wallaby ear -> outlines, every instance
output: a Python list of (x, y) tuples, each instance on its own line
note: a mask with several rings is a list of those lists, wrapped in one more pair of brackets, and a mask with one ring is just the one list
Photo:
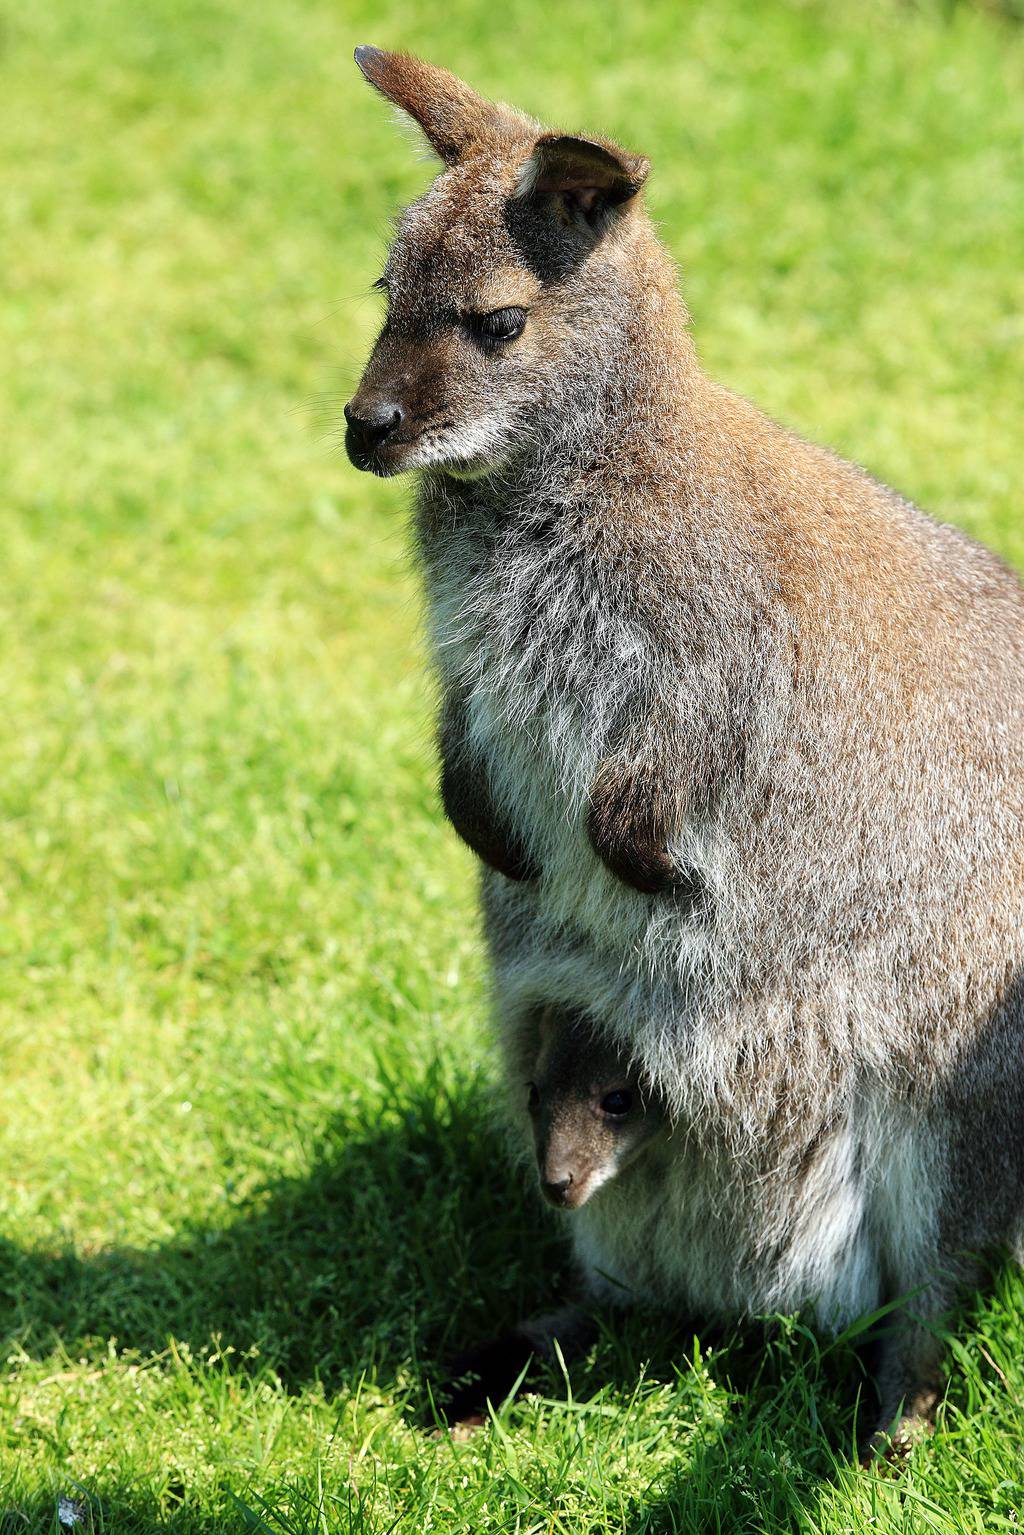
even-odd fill
[(573, 136), (547, 133), (538, 140), (532, 155), (520, 172), (518, 196), (550, 196), (559, 199), (571, 217), (593, 230), (599, 228), (607, 214), (636, 195), (643, 186), (650, 168), (649, 160), (608, 144)]
[(547, 1043), (554, 1031), (556, 1022), (556, 1008), (551, 1005), (547, 1005), (538, 1012), (536, 1021), (538, 1038), (541, 1044)]
[(485, 135), (487, 124), (498, 110), (449, 72), (406, 54), (387, 52), (368, 45), (355, 48), (355, 62), (370, 84), (418, 123), (432, 148), (446, 164), (454, 164), (473, 141)]

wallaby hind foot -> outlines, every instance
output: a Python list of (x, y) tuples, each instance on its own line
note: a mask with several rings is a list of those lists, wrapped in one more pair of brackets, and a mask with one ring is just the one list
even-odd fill
[(451, 1362), (439, 1395), (438, 1407), (449, 1429), (466, 1431), (485, 1423), (489, 1404), (497, 1407), (509, 1396), (522, 1376), (519, 1390), (524, 1392), (540, 1364), (560, 1356), (567, 1363), (582, 1356), (597, 1337), (597, 1327), (592, 1318), (575, 1306), (567, 1305), (552, 1313), (540, 1315), (456, 1356)]
[(862, 1439), (861, 1462), (867, 1468), (882, 1460), (896, 1465), (907, 1456), (915, 1444), (933, 1431), (936, 1411), (941, 1399), (942, 1342), (920, 1322), (910, 1322), (883, 1340), (874, 1373), (880, 1403), (872, 1430)]

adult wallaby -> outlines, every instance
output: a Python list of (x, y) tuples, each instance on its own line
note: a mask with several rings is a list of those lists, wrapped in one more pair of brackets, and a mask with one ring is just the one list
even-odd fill
[(442, 797), (451, 822), (480, 857), (499, 1031), (513, 1084), (530, 1076), (539, 1010), (550, 1004), (582, 1012), (654, 1082), (677, 1126), (659, 1178), (614, 1179), (572, 1217), (575, 1246), (595, 1290), (650, 1294), (725, 1317), (812, 1305), (826, 1328), (909, 1293), (906, 1322), (890, 1336), (880, 1370), (883, 1423), (909, 1428), (934, 1407), (941, 1354), (928, 1323), (977, 1272), (973, 1255), (1000, 1242), (1020, 1251), (1024, 1221), (1024, 1012), (1019, 973), (1024, 934), (1024, 599), (1016, 578), (991, 554), (822, 449), (804, 443), (702, 374), (673, 269), (641, 205), (648, 162), (606, 141), (547, 131), (512, 109), (487, 103), (450, 74), (408, 57), (360, 47), (356, 60), (371, 84), (416, 120), (444, 166), (431, 188), (402, 215), (382, 279), (388, 316), (346, 420), (352, 462), (384, 476), (419, 468), (416, 533), (441, 696)]

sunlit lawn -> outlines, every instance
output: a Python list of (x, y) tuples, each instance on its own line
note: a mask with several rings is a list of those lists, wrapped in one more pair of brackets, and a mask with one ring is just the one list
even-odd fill
[(0, 1532), (53, 1529), (59, 1503), (105, 1531), (547, 1531), (1011, 1530), (1024, 1500), (1024, 1287), (1008, 1276), (963, 1321), (941, 1431), (897, 1481), (850, 1464), (857, 1365), (846, 1348), (823, 1353), (800, 1326), (719, 1342), (658, 1318), (613, 1319), (588, 1361), (463, 1444), (432, 1434), (431, 1386), (445, 1353), (552, 1300), (569, 1277), (559, 1230), (506, 1163), (487, 1114), (490, 1061), (472, 861), (440, 822), (415, 592), (403, 540), (404, 486), (357, 477), (339, 451), (338, 413), (376, 323), (370, 290), (391, 213), (429, 174), (349, 62), (357, 42), (412, 47), (545, 118), (615, 134), (655, 160), (649, 200), (682, 269), (707, 367), (803, 432), (835, 446), (1024, 565), (1022, 387), (1024, 327), (1024, 31), (970, 9), (722, 0), (712, 4), (450, 0), (445, 7), (294, 0), (55, 0), (8, 9), (0, 35), (0, 460), (3, 470), (0, 990), (2, 1077)]

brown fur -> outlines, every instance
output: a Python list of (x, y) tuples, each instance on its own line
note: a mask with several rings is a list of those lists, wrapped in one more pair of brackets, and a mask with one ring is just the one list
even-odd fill
[(360, 60), (372, 82), (420, 123), (446, 168), (402, 218), (387, 263), (388, 316), (348, 415), (353, 461), (382, 475), (421, 469), (415, 528), (446, 721), (442, 734), (444, 800), (454, 823), (489, 865), (482, 886), (498, 1026), (511, 1083), (530, 1057), (538, 1008), (581, 1013), (653, 1083), (682, 1131), (600, 1191), (573, 1217), (572, 1236), (589, 1283), (731, 1316), (813, 1304), (828, 1327), (911, 1292), (907, 1322), (890, 1337), (880, 1370), (884, 1421), (931, 1410), (941, 1360), (928, 1324), (979, 1271), (969, 1252), (1024, 1245), (1024, 603), (1018, 579), (994, 556), (823, 449), (804, 443), (707, 378), (698, 365), (675, 272), (641, 205), (646, 161), (608, 141), (547, 131), (424, 64), (374, 52)]
[[(667, 1116), (657, 1094), (616, 1047), (608, 1045), (585, 1016), (549, 1006), (538, 1017), (538, 1052), (532, 1068), (528, 1099), (541, 1186), (547, 1200), (558, 1208), (576, 1210), (633, 1162), (655, 1136), (667, 1126)], [(611, 1109), (612, 1098), (624, 1100), (621, 1110)]]

